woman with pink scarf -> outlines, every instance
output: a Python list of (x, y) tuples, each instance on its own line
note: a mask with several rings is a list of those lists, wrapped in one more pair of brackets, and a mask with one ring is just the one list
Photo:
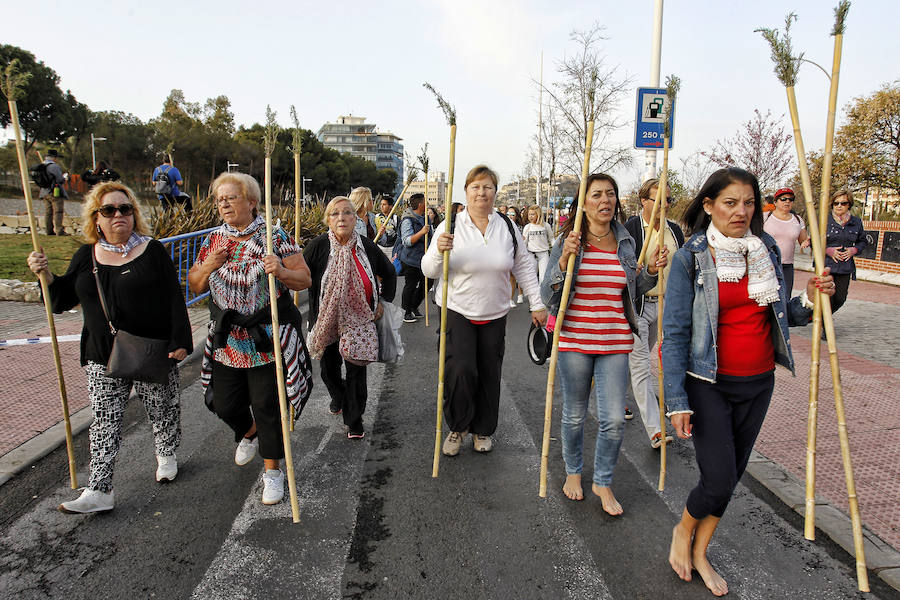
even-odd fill
[[(391, 263), (375, 243), (355, 232), (356, 214), (347, 196), (337, 196), (326, 207), (324, 221), (330, 231), (311, 240), (304, 250), (304, 257), (312, 275), (312, 283), (309, 293), (309, 349), (312, 357), (321, 360), (321, 375), (331, 397), (330, 412), (335, 415), (342, 414), (349, 440), (364, 438), (363, 415), (367, 401), (366, 370), (365, 365), (378, 359), (378, 341), (375, 323), (383, 314), (382, 301), (393, 301), (396, 288), (396, 271)], [(340, 373), (343, 364), (346, 370), (346, 378)]]

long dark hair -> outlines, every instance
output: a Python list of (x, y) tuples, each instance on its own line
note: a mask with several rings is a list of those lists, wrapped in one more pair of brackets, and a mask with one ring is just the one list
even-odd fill
[(705, 182), (684, 213), (683, 221), (690, 235), (705, 231), (711, 221), (711, 216), (703, 209), (706, 198), (713, 202), (725, 188), (734, 183), (741, 183), (751, 186), (754, 196), (754, 213), (750, 221), (750, 230), (755, 235), (760, 235), (763, 229), (763, 225), (761, 195), (757, 178), (751, 172), (735, 167), (730, 167), (715, 171)]
[[(585, 190), (585, 196), (586, 198), (593, 183), (603, 181), (609, 182), (613, 187), (616, 197), (616, 202), (613, 215), (613, 221), (622, 221), (624, 215), (619, 197), (619, 189), (616, 181), (612, 176), (604, 173), (596, 173), (589, 176), (586, 181)], [(567, 220), (560, 233), (564, 240), (574, 228), (577, 210)], [(586, 238), (587, 228), (582, 226), (581, 233), (583, 241)], [(577, 204), (572, 204), (573, 210)]]

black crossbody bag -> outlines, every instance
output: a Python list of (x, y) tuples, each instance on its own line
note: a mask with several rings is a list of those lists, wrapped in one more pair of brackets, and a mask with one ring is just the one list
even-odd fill
[(102, 309), (107, 320), (110, 331), (114, 339), (112, 350), (106, 368), (106, 376), (116, 378), (162, 384), (167, 383), (172, 361), (168, 356), (169, 341), (138, 336), (117, 328), (112, 323), (98, 273), (98, 265), (92, 248), (93, 272)]

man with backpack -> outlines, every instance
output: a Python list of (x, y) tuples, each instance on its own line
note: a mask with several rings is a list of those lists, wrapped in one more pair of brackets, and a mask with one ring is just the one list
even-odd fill
[(57, 150), (52, 149), (47, 152), (47, 156), (42, 163), (31, 169), (31, 174), (35, 184), (40, 188), (39, 199), (45, 200), (45, 228), (47, 235), (53, 235), (64, 236), (68, 235), (63, 226), (63, 220), (65, 209), (65, 201), (68, 197), (66, 191), (63, 186), (66, 180), (61, 168), (56, 162), (59, 158)]
[(177, 200), (181, 196), (179, 186), (183, 185), (183, 179), (179, 170), (172, 165), (171, 159), (167, 154), (163, 158), (163, 163), (154, 169), (151, 180), (154, 186), (154, 189), (164, 210), (170, 210)]
[(399, 255), (401, 263), (401, 273), (405, 279), (402, 295), (402, 307), (405, 311), (404, 322), (411, 323), (422, 317), (418, 309), (419, 305), (425, 297), (426, 292), (424, 278), (421, 268), (421, 259), (425, 252), (425, 236), (430, 230), (425, 217), (426, 206), (424, 194), (418, 193), (409, 196), (409, 206), (401, 217), (398, 241), (401, 245)]

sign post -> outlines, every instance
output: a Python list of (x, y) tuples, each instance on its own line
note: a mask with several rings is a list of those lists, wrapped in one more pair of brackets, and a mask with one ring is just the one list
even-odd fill
[(641, 87), (637, 91), (635, 126), (635, 137), (634, 148), (654, 150), (663, 148), (665, 115), (669, 114), (669, 129), (670, 135), (669, 148), (673, 148), (674, 116), (674, 107), (668, 107), (667, 88), (657, 88)]

